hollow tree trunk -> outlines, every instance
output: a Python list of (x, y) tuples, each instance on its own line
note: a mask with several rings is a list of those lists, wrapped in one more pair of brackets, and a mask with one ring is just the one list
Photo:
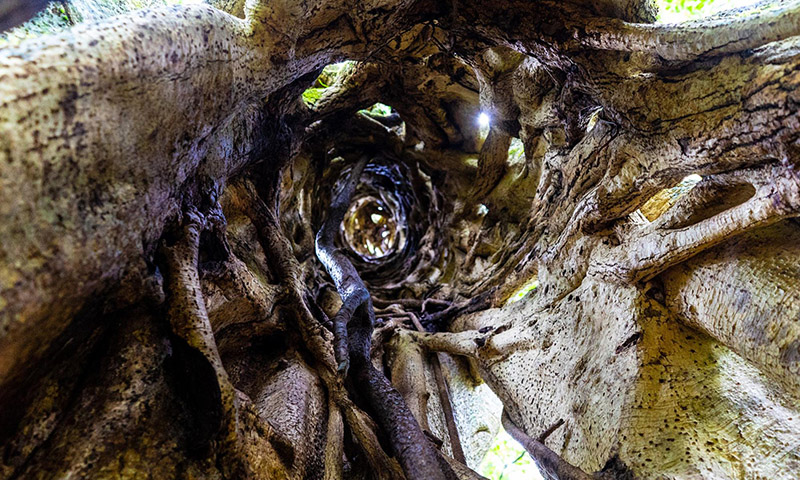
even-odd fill
[[(220, 1), (136, 12), (0, 49), (0, 478), (122, 477), (195, 478), (480, 478), (473, 470), (501, 418), (553, 478), (795, 478), (800, 468), (800, 367), (798, 315), (800, 181), (797, 156), (800, 6), (785, 2), (680, 25), (656, 25), (649, 1), (541, 2), (316, 1), (302, 4), (288, 1)], [(386, 208), (405, 242), (380, 261), (366, 258), (340, 234), (340, 216), (369, 201)], [(356, 60), (310, 105), (300, 99), (326, 64), (345, 59)], [(21, 22), (34, 10), (13, 1), (0, 12), (0, 29)], [(474, 121), (479, 111), (491, 113), (490, 133), (483, 139)], [(390, 116), (357, 111), (379, 101), (392, 105)], [(535, 279), (538, 288), (514, 304), (505, 300)], [(487, 385), (500, 400), (485, 405)]]

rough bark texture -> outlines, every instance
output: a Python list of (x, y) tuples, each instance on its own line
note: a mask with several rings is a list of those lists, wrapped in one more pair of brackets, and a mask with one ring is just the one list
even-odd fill
[[(0, 478), (79, 478), (481, 478), (473, 471), (502, 420), (552, 478), (796, 478), (800, 467), (800, 222), (800, 89), (800, 5), (775, 1), (682, 24), (655, 24), (654, 4), (640, 0), (550, 1), (315, 0), (311, 2), (221, 0), (130, 12), (0, 48)], [(42, 4), (11, 1), (0, 6), (0, 30), (29, 19)], [(387, 235), (393, 248), (387, 257), (362, 255)], [(490, 115), (488, 135), (476, 124), (479, 111)], [(346, 59), (355, 62), (332, 73), (322, 67)], [(392, 105), (391, 114), (367, 107), (377, 102)]]

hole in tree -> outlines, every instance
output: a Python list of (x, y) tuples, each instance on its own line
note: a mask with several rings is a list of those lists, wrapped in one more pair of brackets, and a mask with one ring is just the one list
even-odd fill
[(403, 226), (392, 208), (377, 197), (371, 196), (366, 196), (358, 199), (352, 203), (345, 216), (342, 225), (345, 241), (351, 250), (367, 261), (375, 261), (384, 260), (405, 247), (405, 235)]
[(667, 211), (682, 197), (695, 187), (702, 179), (701, 175), (691, 174), (674, 186), (663, 190), (654, 195), (645, 202), (637, 212), (637, 217), (639, 214), (648, 222), (654, 221)]
[(302, 99), (309, 107), (313, 108), (327, 90), (332, 88), (354, 68), (356, 62), (352, 61), (345, 61), (327, 65), (314, 82), (312, 86), (304, 91), (302, 95)]

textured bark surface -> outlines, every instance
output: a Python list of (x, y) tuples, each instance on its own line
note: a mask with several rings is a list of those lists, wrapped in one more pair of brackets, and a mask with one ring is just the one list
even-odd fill
[[(796, 478), (800, 467), (800, 159), (800, 42), (800, 8), (796, 2), (771, 2), (678, 25), (655, 24), (655, 5), (642, 0), (546, 1), (315, 0), (311, 1), (222, 1), (133, 11), (0, 48), (0, 478), (389, 478), (481, 478), (473, 471), (502, 420), (552, 478)], [(11, 1), (0, 6), (0, 31), (31, 18), (42, 4)], [(387, 256), (364, 256), (386, 232), (393, 249)], [(481, 111), (491, 118), (486, 132), (476, 122)], [(356, 219), (348, 214), (366, 204), (371, 210)], [(346, 59), (354, 62), (332, 70), (322, 67)], [(369, 109), (378, 101), (392, 110)]]

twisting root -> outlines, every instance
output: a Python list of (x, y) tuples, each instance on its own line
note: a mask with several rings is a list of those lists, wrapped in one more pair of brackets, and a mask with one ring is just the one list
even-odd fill
[(368, 307), (372, 316), (369, 327), (370, 331), (374, 322), (374, 310), (371, 303), (371, 297), (356, 270), (347, 257), (334, 246), (334, 239), (350, 203), (350, 200), (369, 157), (364, 156), (352, 170), (340, 193), (333, 201), (329, 210), (329, 214), (316, 236), (316, 254), (333, 280), (342, 299), (342, 306), (333, 319), (334, 347), (337, 363), (337, 368), (345, 377), (349, 366), (348, 323), (353, 317), (359, 307), (368, 302)]
[(329, 393), (328, 409), (327, 442), (326, 446), (324, 463), (325, 467), (324, 480), (339, 480), (343, 478), (343, 460), (344, 426), (341, 411), (331, 395)]
[[(239, 203), (238, 207), (250, 218), (256, 228), (259, 241), (266, 255), (273, 273), (287, 283), (289, 305), (294, 313), (301, 336), (306, 346), (313, 356), (320, 364), (317, 370), (333, 401), (329, 408), (340, 408), (346, 421), (373, 471), (380, 472), (389, 480), (401, 480), (403, 477), (396, 462), (392, 461), (383, 451), (378, 440), (369, 424), (367, 417), (351, 401), (336, 370), (336, 365), (331, 346), (330, 334), (313, 316), (304, 300), (304, 287), (302, 283), (299, 263), (292, 253), (289, 241), (281, 232), (276, 211), (270, 209), (250, 181), (242, 181), (228, 187), (234, 194), (234, 201)], [(277, 209), (277, 202), (272, 199), (267, 200)], [(326, 468), (339, 468), (326, 463)], [(336, 440), (329, 438), (329, 442)]]
[(450, 306), (452, 302), (445, 300), (430, 298), (423, 300), (412, 298), (407, 298), (392, 300), (386, 300), (378, 298), (374, 298), (373, 301), (374, 306), (386, 309), (397, 306), (405, 308), (413, 308), (420, 309), (423, 311), (427, 310), (427, 305), (438, 307), (446, 307)]
[(389, 480), (406, 480), (397, 462), (387, 456), (381, 447), (380, 442), (375, 433), (376, 426), (366, 414), (346, 399), (344, 405), (343, 409), (347, 423), (360, 445), (366, 456), (368, 461), (374, 472), (379, 472), (385, 478)]
[[(219, 391), (222, 413), (219, 427), (223, 434), (223, 448), (236, 450), (235, 446), (238, 440), (238, 411), (236, 390), (230, 382), (219, 355), (212, 328), (208, 316), (200, 285), (198, 267), (200, 236), (208, 220), (194, 208), (185, 213), (178, 239), (174, 245), (162, 245), (160, 252), (164, 262), (165, 286), (168, 308), (167, 314), (173, 334), (187, 345), (201, 354), (212, 367)], [(243, 468), (245, 464), (234, 460), (234, 469)], [(201, 374), (194, 374), (190, 378), (202, 378)], [(206, 387), (202, 385), (194, 387), (199, 391)], [(212, 398), (214, 404), (217, 400)]]
[(333, 202), (328, 217), (317, 234), (316, 245), (317, 255), (333, 280), (344, 304), (334, 318), (335, 347), (338, 370), (346, 372), (350, 366), (350, 375), (355, 383), (361, 390), (376, 419), (389, 438), (405, 474), (410, 479), (422, 479), (441, 480), (457, 478), (446, 463), (442, 464), (439, 454), (425, 435), (402, 397), (381, 372), (374, 368), (370, 360), (371, 337), (375, 319), (371, 297), (354, 266), (347, 257), (337, 250), (334, 244), (335, 233), (341, 223), (361, 174), (368, 160), (365, 155), (356, 165), (342, 190)]
[(424, 313), (422, 319), (423, 323), (439, 325), (446, 324), (449, 320), (459, 316), (487, 309), (491, 307), (497, 290), (493, 288), (462, 302), (449, 304), (449, 306), (443, 310), (430, 314)]
[(503, 426), (510, 436), (519, 442), (532, 457), (543, 475), (545, 479), (560, 480), (592, 480), (594, 477), (588, 474), (579, 468), (567, 462), (549, 448), (540, 440), (531, 437), (513, 423), (504, 408), (502, 416), (502, 422)]

